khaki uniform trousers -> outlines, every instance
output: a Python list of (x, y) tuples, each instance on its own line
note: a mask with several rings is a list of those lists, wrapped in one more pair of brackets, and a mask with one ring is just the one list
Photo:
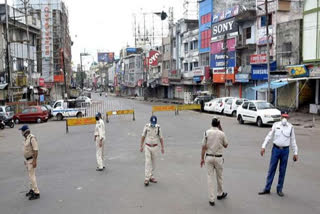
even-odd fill
[(96, 143), (96, 154), (97, 164), (99, 169), (103, 169), (104, 165), (104, 141), (102, 141), (102, 147), (99, 146), (100, 141), (97, 136)]
[(35, 193), (39, 194), (40, 193), (38, 188), (35, 174), (35, 168), (33, 168), (32, 161), (33, 163), (33, 159), (29, 159), (31, 160), (26, 160), (25, 163), (28, 173), (30, 184), (30, 189), (32, 189)]
[(216, 172), (217, 186), (217, 195), (220, 196), (223, 194), (223, 178), (222, 174), (223, 170), (223, 163), (224, 161), (222, 157), (215, 157), (207, 156), (205, 160), (207, 168), (208, 176), (208, 188), (209, 200), (210, 202), (214, 202), (216, 197), (215, 197), (214, 178), (214, 172)]
[(153, 178), (153, 174), (155, 167), (155, 160), (157, 155), (158, 149), (159, 151), (159, 146), (151, 147), (150, 147), (146, 145), (145, 146), (145, 180), (151, 180), (149, 179)]

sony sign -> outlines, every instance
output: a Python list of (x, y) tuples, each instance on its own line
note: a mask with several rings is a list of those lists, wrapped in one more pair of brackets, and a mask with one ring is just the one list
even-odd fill
[(234, 18), (230, 19), (228, 19), (214, 24), (213, 26), (212, 24), (212, 37), (213, 37), (230, 33), (236, 32), (238, 31), (238, 27), (237, 23), (236, 23)]

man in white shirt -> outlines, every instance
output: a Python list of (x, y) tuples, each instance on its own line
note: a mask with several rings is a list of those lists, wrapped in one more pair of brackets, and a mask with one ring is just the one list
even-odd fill
[(103, 119), (102, 121), (102, 117), (101, 113), (97, 113), (96, 116), (96, 125), (94, 135), (94, 140), (96, 143), (96, 157), (98, 166), (96, 170), (98, 171), (102, 171), (105, 169), (104, 162), (104, 142), (106, 137), (105, 136), (105, 125)]
[(266, 185), (263, 191), (258, 193), (261, 195), (270, 194), (270, 191), (277, 167), (279, 161), (280, 162), (279, 167), (279, 178), (277, 188), (277, 194), (281, 197), (285, 196), (282, 191), (286, 172), (287, 165), (289, 154), (289, 146), (291, 145), (294, 154), (293, 158), (294, 162), (298, 160), (298, 148), (296, 142), (294, 130), (293, 126), (287, 120), (290, 116), (287, 114), (282, 114), (281, 121), (274, 124), (272, 129), (266, 137), (261, 150), (261, 156), (263, 156), (265, 152), (265, 149), (270, 140), (273, 139), (273, 146), (270, 163), (266, 184)]

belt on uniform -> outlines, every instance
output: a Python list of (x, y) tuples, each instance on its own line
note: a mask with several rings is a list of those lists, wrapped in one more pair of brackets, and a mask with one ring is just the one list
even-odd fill
[(28, 160), (26, 161), (33, 159), (33, 157), (29, 157), (25, 159)]
[(206, 154), (206, 156), (217, 157), (222, 157), (222, 155), (216, 155), (210, 154)]
[(159, 144), (150, 144), (146, 143), (147, 146), (151, 147), (155, 147)]
[(286, 149), (290, 147), (288, 146), (286, 146), (282, 147), (275, 144), (274, 143), (274, 147), (278, 148), (279, 149)]

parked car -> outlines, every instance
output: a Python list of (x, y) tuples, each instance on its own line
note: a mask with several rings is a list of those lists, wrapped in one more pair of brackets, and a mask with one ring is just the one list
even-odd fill
[(0, 117), (2, 116), (6, 118), (6, 119), (8, 118), (12, 118), (14, 115), (14, 109), (10, 106), (0, 106)]
[(47, 122), (49, 117), (48, 112), (48, 110), (43, 106), (30, 106), (32, 107), (28, 107), (23, 110), (22, 111), (22, 112), (15, 115), (14, 116), (13, 118), (16, 124), (18, 124), (22, 122), (35, 122), (39, 123), (43, 122)]
[(200, 95), (202, 96), (198, 96), (194, 99), (193, 103), (196, 104), (200, 104), (201, 106), (201, 111), (204, 111), (204, 107), (206, 102), (208, 102), (213, 99), (216, 98), (215, 96), (211, 95)]
[(222, 114), (224, 113), (225, 105), (228, 101), (230, 99), (232, 99), (232, 97), (225, 97), (221, 98), (218, 98), (218, 99), (213, 108), (213, 112)]
[(87, 104), (90, 105), (92, 104), (92, 101), (89, 97), (85, 96), (78, 96), (80, 97), (76, 98), (76, 102), (77, 101), (81, 100), (82, 102)]
[[(86, 111), (86, 109), (85, 108), (81, 108), (81, 103), (76, 100), (59, 100), (53, 105), (53, 109), (52, 112), (53, 116), (57, 118), (57, 120), (63, 120), (63, 118), (68, 117), (77, 117), (79, 118), (84, 116)], [(83, 100), (78, 100), (81, 101)]]
[(245, 101), (237, 110), (237, 119), (240, 124), (242, 124), (247, 121), (256, 123), (259, 127), (261, 127), (265, 124), (273, 124), (273, 123), (281, 120), (281, 113), (282, 112), (277, 109), (271, 104), (265, 101)]
[(49, 118), (52, 118), (53, 116), (52, 111), (53, 109), (51, 105), (43, 105), (48, 111)]
[(230, 98), (226, 103), (224, 109), (224, 114), (226, 115), (230, 115), (234, 117), (236, 117), (237, 113), (237, 109), (244, 101), (248, 101), (247, 99), (239, 98)]
[(214, 112), (214, 107), (218, 101), (219, 100), (217, 97), (216, 99), (212, 99), (211, 101), (205, 103), (204, 107), (204, 111), (213, 112)]

